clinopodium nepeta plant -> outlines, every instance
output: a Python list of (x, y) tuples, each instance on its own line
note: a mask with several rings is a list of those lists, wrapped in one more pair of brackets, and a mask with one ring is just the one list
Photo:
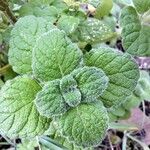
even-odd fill
[[(141, 23), (139, 17), (141, 13), (147, 11), (138, 6), (135, 0), (134, 1), (136, 9), (130, 5), (123, 9), (120, 22), (122, 27), (123, 47), (131, 54), (119, 52), (115, 48), (96, 46), (88, 52), (83, 51), (78, 47), (85, 44), (94, 44), (105, 41), (112, 38), (117, 35), (109, 27), (100, 20), (104, 16), (108, 14), (112, 7), (112, 1), (109, 0), (109, 6), (104, 0), (100, 3), (89, 1), (93, 6), (97, 7), (94, 18), (86, 17), (82, 11), (76, 10), (78, 12), (66, 11), (59, 18), (61, 11), (52, 6), (53, 13), (48, 15), (41, 13), (37, 13), (38, 4), (29, 3), (21, 8), (20, 12), (21, 16), (15, 24), (11, 32), (8, 57), (10, 64), (15, 72), (19, 74), (16, 78), (7, 81), (0, 91), (0, 131), (10, 137), (33, 137), (45, 134), (51, 129), (53, 123), (61, 136), (77, 146), (87, 147), (91, 147), (100, 143), (105, 136), (107, 129), (109, 129), (109, 116), (107, 111), (117, 108), (127, 100), (132, 94), (136, 87), (139, 76), (139, 70), (136, 63), (130, 54), (138, 55), (149, 55), (149, 43), (147, 43), (149, 36), (149, 26)], [(104, 6), (108, 8), (102, 14), (101, 9)], [(30, 10), (31, 15), (27, 13), (25, 9)], [(52, 9), (44, 8), (48, 11)]]

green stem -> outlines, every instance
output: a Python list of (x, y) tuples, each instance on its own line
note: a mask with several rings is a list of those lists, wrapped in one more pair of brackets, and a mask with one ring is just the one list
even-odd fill
[(126, 150), (127, 140), (127, 136), (126, 135), (127, 131), (124, 131), (124, 134), (122, 142), (122, 150)]
[(5, 67), (0, 68), (0, 75), (3, 75), (12, 67), (8, 64), (4, 66)]
[(119, 123), (111, 122), (109, 125), (109, 129), (112, 129), (120, 131), (138, 131), (138, 128), (135, 126), (130, 124), (130, 125)]

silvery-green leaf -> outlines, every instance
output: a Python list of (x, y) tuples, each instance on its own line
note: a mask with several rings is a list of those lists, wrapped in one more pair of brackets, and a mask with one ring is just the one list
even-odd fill
[(105, 136), (108, 126), (108, 117), (106, 109), (104, 108), (102, 103), (96, 102), (98, 103), (85, 104), (81, 104), (78, 106), (69, 110), (60, 118), (59, 123), (60, 127), (62, 131), (62, 135), (66, 137), (71, 141), (80, 146), (87, 147), (95, 146), (101, 142)]
[(84, 67), (76, 70), (72, 73), (74, 77), (78, 84), (78, 87), (81, 93), (82, 98), (82, 102), (89, 102), (96, 101), (99, 96), (101, 96), (106, 89), (108, 84), (108, 78), (102, 70), (98, 68), (94, 67)]
[(57, 79), (62, 77), (68, 74), (81, 65), (82, 59), (82, 53), (75, 43), (74, 45), (62, 30), (61, 32), (59, 29), (53, 29), (55, 30), (50, 30), (49, 32), (44, 34), (37, 40), (33, 51), (32, 60), (32, 66), (34, 75), (41, 80), (46, 81)]
[(65, 101), (69, 106), (74, 107), (78, 105), (81, 101), (81, 94), (78, 88), (78, 86), (76, 80), (70, 75), (63, 77), (60, 81), (60, 86), (61, 92), (63, 96)]
[(103, 102), (106, 107), (111, 107), (115, 105), (118, 105), (124, 101), (125, 101), (126, 97), (128, 97), (134, 90), (137, 84), (137, 83), (139, 76), (139, 71), (138, 67), (136, 63), (131, 56), (127, 54), (123, 54), (123, 53), (118, 51), (114, 49), (102, 47), (101, 48), (95, 49), (92, 50), (85, 55), (85, 64), (88, 66), (94, 66), (103, 70), (107, 76), (108, 76), (109, 80), (108, 88), (104, 91), (103, 95), (99, 98)]
[(67, 111), (67, 106), (60, 90), (60, 82), (59, 80), (55, 80), (53, 81), (47, 82), (45, 86), (43, 87), (42, 91), (39, 92), (36, 97), (35, 101), (37, 108), (37, 109), (41, 115), (48, 117), (48, 118), (61, 115)]
[(59, 29), (63, 30), (68, 34), (70, 34), (74, 32), (77, 28), (80, 22), (79, 18), (76, 17), (63, 15), (64, 16), (60, 16), (62, 17), (58, 20), (57, 25)]
[(121, 13), (120, 23), (123, 29), (122, 30), (123, 46), (125, 50), (129, 53), (133, 55), (140, 56), (150, 56), (150, 26), (141, 24), (140, 18), (139, 17), (134, 7), (130, 6), (128, 6), (123, 9)]
[(97, 19), (91, 18), (87, 20), (80, 25), (79, 30), (80, 34), (79, 35), (79, 39), (84, 42), (90, 43), (94, 43), (101, 42), (109, 40), (115, 36), (115, 33), (111, 30), (112, 29), (103, 22)]
[(5, 134), (10, 137), (18, 137), (16, 136), (23, 137), (32, 137), (43, 134), (48, 128), (51, 121), (51, 119), (48, 119), (44, 117), (40, 116), (39, 112), (38, 112), (34, 103), (34, 100), (36, 96), (37, 92), (41, 90), (41, 86), (34, 80), (28, 77), (17, 77), (12, 80), (7, 81), (6, 83), (2, 88), (0, 92), (0, 129), (3, 134)]
[(133, 0), (133, 3), (136, 8), (136, 9), (139, 13), (143, 13), (149, 10), (150, 10), (150, 0)]
[(36, 39), (42, 34), (55, 27), (53, 25), (42, 18), (38, 18), (34, 16), (25, 16), (27, 17), (20, 18), (14, 26), (13, 30), (12, 30), (11, 34), (8, 57), (10, 65), (12, 65), (14, 71), (20, 74), (23, 74), (31, 72), (31, 66), (32, 50), (35, 44)]
[(40, 3), (34, 2), (30, 3), (26, 3), (23, 5), (22, 6), (19, 11), (19, 15), (22, 17), (24, 16), (33, 15), (37, 17), (41, 17), (52, 23), (56, 21), (58, 16), (58, 12), (56, 8), (53, 6), (44, 5)]

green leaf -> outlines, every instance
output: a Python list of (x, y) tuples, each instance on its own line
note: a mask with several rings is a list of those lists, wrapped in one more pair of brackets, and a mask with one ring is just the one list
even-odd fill
[(33, 15), (37, 17), (41, 17), (47, 20), (48, 21), (52, 22), (52, 23), (56, 21), (58, 16), (58, 12), (56, 8), (54, 6), (42, 5), (40, 4), (42, 3), (31, 2), (33, 3), (26, 3), (21, 7), (19, 11), (19, 15), (22, 17), (24, 16)]
[(10, 46), (8, 55), (9, 57), (9, 61), (10, 65), (12, 65), (14, 71), (20, 74), (23, 74), (31, 72), (31, 64), (32, 50), (35, 44), (36, 39), (43, 33), (44, 33), (53, 28), (55, 27), (42, 18), (37, 18), (33, 16), (25, 16), (27, 17), (20, 18), (16, 24), (15, 25), (11, 33)]
[(125, 103), (123, 103), (123, 107), (127, 110), (132, 110), (130, 109), (135, 108), (139, 106), (142, 101), (141, 97), (138, 97), (138, 96), (134, 94), (134, 91), (133, 94), (127, 98)]
[(61, 93), (60, 89), (59, 85), (60, 87), (60, 82), (59, 80), (49, 81), (43, 88), (42, 91), (39, 92), (36, 97), (35, 102), (38, 110), (40, 114), (49, 118), (52, 117), (56, 116), (61, 115), (67, 111), (67, 109), (68, 109), (64, 99)]
[(55, 1), (53, 0), (28, 0), (28, 2), (32, 2), (36, 3), (45, 4), (49, 5), (50, 4)]
[(116, 116), (120, 117), (125, 115), (125, 108), (121, 106), (118, 107), (118, 108), (111, 111), (112, 114)]
[(123, 29), (122, 30), (123, 46), (125, 50), (129, 53), (133, 55), (140, 56), (150, 56), (150, 26), (144, 25), (141, 24), (139, 17), (136, 11), (132, 6), (128, 6), (123, 9), (121, 13), (120, 23)]
[(110, 124), (112, 122), (114, 122), (118, 120), (118, 116), (115, 115), (110, 112), (112, 111), (110, 111), (108, 112), (109, 120)]
[(82, 23), (80, 27), (79, 28), (79, 33), (80, 31), (79, 38), (80, 40), (84, 42), (90, 43), (94, 43), (106, 41), (114, 37), (115, 35), (114, 31), (113, 33), (110, 27), (105, 24), (101, 21), (97, 19), (91, 18)]
[(1, 132), (5, 134), (10, 137), (18, 137), (16, 136), (23, 137), (28, 137), (40, 135), (44, 133), (48, 128), (51, 121), (52, 120), (41, 116), (40, 115), (37, 110), (35, 105), (33, 102), (38, 91), (42, 90), (41, 89), (40, 85), (34, 80), (28, 77), (23, 76), (25, 77), (17, 77), (12, 80), (7, 81), (5, 84), (2, 88), (0, 92), (1, 97), (0, 98), (0, 126)]
[(102, 103), (100, 103), (96, 102), (98, 103), (85, 104), (81, 104), (77, 107), (72, 109), (67, 112), (60, 118), (59, 123), (62, 130), (62, 135), (70, 139), (68, 140), (71, 141), (80, 146), (87, 147), (94, 146), (101, 142), (102, 140), (105, 136), (106, 131), (108, 127), (108, 117), (106, 109), (103, 107)]
[(96, 9), (95, 16), (95, 18), (99, 19), (109, 14), (113, 6), (113, 1), (111, 0), (100, 0), (100, 1)]
[(139, 13), (143, 13), (149, 10), (150, 10), (150, 1), (148, 0), (133, 0), (133, 3), (136, 8), (136, 9)]
[(60, 16), (62, 17), (58, 20), (57, 25), (59, 29), (63, 30), (68, 34), (70, 34), (74, 32), (77, 28), (80, 22), (81, 21), (77, 18), (72, 16), (68, 16), (62, 15), (64, 16)]
[(59, 143), (60, 144), (67, 148), (67, 150), (94, 150), (94, 148), (90, 147), (92, 148), (88, 148), (84, 149), (83, 147), (75, 145), (73, 142), (71, 142), (66, 138), (58, 134), (55, 134), (53, 138), (53, 139)]
[(150, 100), (150, 91), (149, 93), (150, 89), (150, 77), (148, 72), (144, 71), (140, 71), (140, 78), (138, 84), (138, 85), (135, 90), (135, 94), (140, 97), (141, 100)]
[(63, 77), (60, 82), (60, 86), (61, 92), (63, 96), (65, 101), (69, 106), (74, 107), (78, 105), (81, 101), (81, 94), (77, 86), (78, 86), (76, 80), (70, 75)]
[(68, 7), (66, 3), (65, 4), (64, 0), (54, 0), (52, 4), (51, 5), (57, 8), (57, 9), (60, 15), (64, 10), (68, 9)]
[(66, 36), (64, 32), (57, 29), (54, 29), (45, 34), (42, 35), (36, 42), (33, 52), (33, 59), (32, 66), (34, 75), (38, 78), (42, 80), (47, 81), (56, 79), (61, 78), (80, 66), (82, 61), (82, 52), (78, 49), (77, 45), (72, 43), (68, 37)]
[[(63, 146), (59, 144), (59, 143), (54, 141), (54, 140), (50, 138), (45, 136), (41, 136), (40, 138), (39, 136), (39, 141), (42, 146), (42, 150), (45, 149), (43, 150), (68, 150)], [(44, 145), (44, 148), (43, 147)]]
[(101, 96), (106, 89), (108, 84), (108, 78), (102, 70), (98, 68), (92, 67), (84, 67), (76, 70), (72, 73), (78, 84), (78, 87), (81, 93), (82, 97), (82, 102), (91, 102), (96, 101), (99, 96)]
[(103, 70), (108, 77), (109, 78), (109, 82), (108, 87), (100, 98), (103, 102), (106, 107), (110, 107), (119, 105), (120, 103), (124, 102), (127, 96), (131, 95), (131, 94), (135, 88), (139, 77), (139, 71), (138, 67), (136, 63), (130, 55), (126, 54), (124, 54), (114, 49), (102, 47), (101, 48), (92, 50), (88, 53), (85, 56), (85, 64), (88, 66), (94, 66)]
[(87, 2), (95, 7), (97, 7), (98, 6), (100, 1), (98, 0), (88, 0)]

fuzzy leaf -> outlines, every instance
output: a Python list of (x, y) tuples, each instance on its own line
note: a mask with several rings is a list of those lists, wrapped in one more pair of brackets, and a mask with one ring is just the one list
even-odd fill
[(83, 147), (75, 145), (75, 144), (71, 142), (66, 138), (62, 136), (59, 134), (55, 134), (55, 136), (54, 134), (52, 138), (60, 144), (67, 148), (67, 150), (94, 150), (94, 148), (93, 147), (84, 149)]
[(36, 109), (36, 107), (34, 103), (33, 102), (37, 93), (41, 88), (39, 84), (34, 80), (30, 78), (26, 77), (17, 77), (12, 80), (7, 81), (5, 85), (2, 88), (0, 92), (1, 97), (0, 98), (0, 128), (1, 132), (5, 134), (10, 137), (17, 137), (17, 136), (21, 137), (32, 136), (36, 136), (44, 133), (48, 128), (51, 121), (51, 120), (41, 116), (40, 115)]
[(138, 67), (134, 60), (132, 59), (130, 55), (126, 54), (124, 54), (114, 49), (103, 47), (105, 48), (94, 49), (85, 55), (85, 64), (88, 66), (94, 66), (103, 70), (108, 77), (109, 78), (109, 82), (108, 87), (100, 98), (103, 102), (106, 107), (111, 107), (119, 104), (125, 100), (127, 96), (131, 95), (131, 94), (135, 88), (139, 77), (139, 72)]
[(11, 33), (10, 45), (9, 45), (10, 47), (8, 57), (9, 55), (9, 62), (12, 66), (15, 72), (22, 74), (26, 73), (31, 72), (31, 64), (32, 50), (35, 44), (36, 39), (43, 33), (44, 33), (53, 28), (55, 27), (42, 18), (37, 18), (33, 16), (25, 16), (27, 17), (20, 18), (15, 25)]
[(79, 29), (80, 34), (79, 36), (80, 40), (88, 43), (95, 43), (109, 40), (110, 39), (115, 36), (115, 33), (110, 30), (112, 29), (108, 27), (110, 26), (108, 26), (101, 21), (97, 19), (92, 18), (90, 19), (86, 20), (88, 21), (83, 22)]
[(62, 17), (58, 20), (57, 25), (59, 29), (64, 30), (67, 34), (71, 34), (72, 33), (76, 30), (80, 22), (78, 21), (81, 21), (77, 18), (72, 16), (68, 16), (62, 15), (64, 16), (60, 16)]
[(139, 13), (143, 13), (149, 10), (150, 10), (150, 0), (133, 0), (133, 3)]
[(100, 1), (96, 9), (95, 16), (95, 18), (99, 19), (109, 14), (113, 6), (113, 1), (111, 0), (100, 0)]
[(60, 115), (66, 112), (67, 110), (67, 106), (63, 97), (60, 90), (60, 82), (59, 80), (49, 81), (43, 88), (42, 91), (39, 92), (36, 97), (35, 101), (37, 108), (41, 115), (48, 117), (48, 118), (51, 117)]
[(70, 110), (63, 115), (60, 119), (59, 123), (62, 130), (62, 132), (63, 136), (67, 137), (71, 141), (80, 146), (87, 147), (94, 146), (101, 142), (102, 140), (105, 136), (106, 131), (108, 127), (108, 117), (106, 109), (103, 107), (102, 103), (93, 103), (89, 104), (81, 104), (77, 107)]
[(122, 31), (123, 45), (123, 46), (127, 52), (133, 55), (142, 56), (150, 56), (150, 26), (144, 25), (141, 24), (139, 17), (136, 11), (132, 6), (128, 6), (123, 9), (121, 14), (120, 23), (123, 29)]
[(81, 101), (81, 94), (78, 88), (77, 87), (77, 83), (75, 79), (70, 75), (63, 77), (60, 82), (60, 86), (61, 92), (63, 96), (65, 101), (69, 106), (74, 107), (78, 105)]
[(92, 67), (84, 67), (76, 70), (72, 73), (78, 84), (78, 87), (81, 92), (82, 98), (82, 102), (89, 102), (96, 101), (99, 96), (103, 94), (103, 93), (107, 87), (108, 83), (108, 78), (102, 70), (98, 68)]
[(66, 75), (73, 71), (74, 69), (79, 67), (82, 57), (82, 52), (78, 49), (77, 45), (72, 43), (66, 36), (64, 32), (57, 29), (54, 29), (45, 34), (42, 35), (37, 41), (34, 48), (33, 53), (33, 62), (32, 66), (34, 75), (38, 78), (42, 80), (47, 81), (56, 79), (61, 78)]
[(54, 6), (42, 5), (40, 4), (42, 3), (33, 2), (31, 3), (26, 3), (20, 8), (19, 13), (21, 17), (29, 15), (33, 15), (37, 17), (41, 17), (47, 20), (48, 21), (52, 22), (52, 23), (56, 21), (58, 16), (58, 12), (56, 8)]

